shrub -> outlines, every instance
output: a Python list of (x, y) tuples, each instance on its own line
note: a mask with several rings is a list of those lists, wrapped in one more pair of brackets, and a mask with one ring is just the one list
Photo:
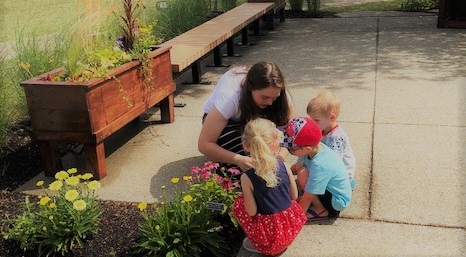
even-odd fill
[[(15, 218), (4, 220), (7, 229), (3, 233), (3, 237), (7, 240), (14, 240), (18, 242), (23, 250), (37, 250), (39, 256), (52, 256), (56, 254), (64, 255), (73, 249), (79, 247), (83, 247), (84, 241), (89, 235), (98, 233), (98, 225), (102, 212), (99, 204), (94, 193), (100, 186), (99, 181), (88, 181), (92, 178), (92, 174), (88, 173), (81, 175), (74, 175), (77, 170), (73, 168), (66, 171), (60, 171), (55, 176), (56, 180), (48, 185), (50, 192), (39, 196), (39, 202), (32, 202), (29, 197), (26, 197), (23, 207), (23, 214)], [(36, 186), (44, 188), (44, 181), (38, 181)]]
[(308, 11), (315, 12), (319, 10), (321, 6), (321, 0), (306, 0)]
[[(237, 195), (235, 189), (240, 186), (231, 180), (228, 176), (238, 174), (239, 170), (222, 168), (218, 163), (207, 162), (201, 167), (193, 167), (190, 176), (184, 176), (182, 180), (189, 185), (185, 192), (178, 189), (179, 178), (172, 178), (171, 182), (174, 184), (175, 196), (171, 202), (167, 203), (163, 202), (156, 207), (152, 214), (147, 211), (147, 203), (143, 202), (138, 205), (145, 221), (138, 226), (142, 237), (138, 244), (137, 252), (149, 255), (164, 256), (203, 256), (207, 253), (216, 256), (224, 256), (228, 248), (228, 242), (222, 234), (229, 234), (233, 228), (238, 228), (235, 219), (231, 216), (230, 207)], [(227, 176), (223, 177), (215, 173), (222, 172)], [(226, 215), (231, 217), (226, 220), (222, 218)]]
[(303, 7), (304, 0), (288, 0), (290, 8), (293, 11), (301, 11)]
[(415, 12), (427, 10), (437, 8), (439, 7), (439, 0), (404, 0), (401, 5), (401, 11), (408, 12)]
[(157, 21), (157, 26), (153, 26), (154, 34), (158, 35), (166, 40), (168, 40), (192, 28), (193, 28), (206, 21), (209, 14), (209, 3), (205, 0), (199, 0), (195, 1), (189, 0), (174, 0), (170, 1), (164, 2), (163, 8), (159, 8), (153, 15), (158, 18)]

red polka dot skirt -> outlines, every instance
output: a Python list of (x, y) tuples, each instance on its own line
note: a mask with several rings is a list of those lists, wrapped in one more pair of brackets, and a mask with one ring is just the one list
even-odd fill
[(239, 196), (235, 201), (233, 205), (233, 212), (242, 228), (254, 247), (262, 253), (266, 255), (276, 255), (284, 251), (291, 244), (298, 234), (307, 220), (306, 216), (297, 202), (293, 201), (291, 206), (279, 213), (268, 215), (257, 214), (254, 216), (249, 216), (246, 211), (244, 205), (244, 196)]

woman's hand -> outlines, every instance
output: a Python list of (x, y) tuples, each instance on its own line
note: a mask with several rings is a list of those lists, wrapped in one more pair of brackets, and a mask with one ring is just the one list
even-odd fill
[(253, 168), (253, 162), (252, 158), (248, 156), (244, 156), (237, 154), (234, 159), (235, 160), (234, 163), (235, 164), (240, 168), (242, 172), (244, 172), (252, 168)]

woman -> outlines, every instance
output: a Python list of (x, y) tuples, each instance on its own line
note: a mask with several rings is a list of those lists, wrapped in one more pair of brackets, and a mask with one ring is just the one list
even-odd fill
[[(237, 165), (243, 172), (252, 166), (252, 159), (247, 155), (242, 146), (241, 137), (243, 127), (250, 120), (257, 117), (265, 118), (275, 123), (277, 127), (286, 125), (292, 116), (291, 97), (287, 91), (283, 75), (277, 65), (273, 62), (261, 61), (250, 67), (239, 67), (231, 69), (221, 76), (213, 93), (207, 100), (204, 106), (203, 126), (198, 139), (198, 148), (200, 152), (215, 161)], [(277, 157), (283, 159), (288, 152), (284, 147), (279, 153)]]

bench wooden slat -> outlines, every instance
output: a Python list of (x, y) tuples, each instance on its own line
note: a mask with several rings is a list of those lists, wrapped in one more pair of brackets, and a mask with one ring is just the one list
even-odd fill
[(274, 9), (274, 2), (266, 3), (245, 3), (230, 10), (172, 39), (165, 42), (160, 45), (170, 45), (172, 47), (170, 52), (173, 72), (177, 73), (181, 72), (199, 59), (210, 52), (216, 47), (222, 44), (229, 38), (236, 34), (253, 22)]

